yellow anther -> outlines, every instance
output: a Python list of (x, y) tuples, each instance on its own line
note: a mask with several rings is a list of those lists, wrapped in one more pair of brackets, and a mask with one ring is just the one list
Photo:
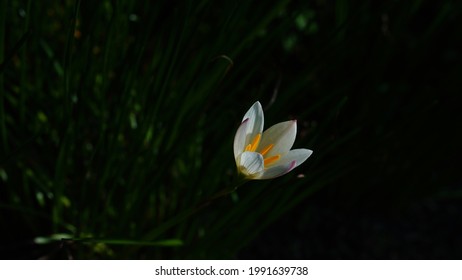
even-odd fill
[(255, 152), (255, 151), (257, 148), (261, 138), (261, 133), (260, 133), (256, 135), (251, 144), (248, 144), (245, 149), (245, 151)]
[(273, 163), (278, 160), (279, 160), (281, 156), (280, 155), (277, 155), (264, 159), (264, 166), (266, 166)]
[(269, 152), (274, 146), (275, 145), (271, 144), (269, 145), (263, 149), (263, 150), (259, 153), (263, 156)]

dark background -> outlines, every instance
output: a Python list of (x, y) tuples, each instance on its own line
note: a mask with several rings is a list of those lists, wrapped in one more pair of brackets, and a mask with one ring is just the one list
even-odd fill
[[(302, 69), (304, 65), (321, 61), (317, 67), (325, 90), (329, 91), (341, 88), (348, 99), (346, 106), (337, 115), (332, 137), (358, 129), (359, 131), (349, 143), (324, 160), (334, 161), (346, 158), (352, 159), (348, 172), (302, 203), (263, 233), (261, 239), (252, 243), (239, 256), (243, 258), (352, 259), (461, 259), (461, 242), (459, 237), (462, 228), (460, 163), (461, 155), (461, 115), (460, 90), (462, 81), (461, 72), (461, 51), (460, 14), (453, 2), (433, 3), (426, 1), (394, 2), (370, 4), (356, 2), (348, 12), (342, 30), (335, 30), (338, 41), (326, 44), (331, 48), (315, 54), (301, 51), (289, 58), (292, 72)], [(329, 14), (325, 9), (320, 26), (329, 25)], [(304, 48), (311, 48), (319, 42), (307, 40), (302, 43)]]

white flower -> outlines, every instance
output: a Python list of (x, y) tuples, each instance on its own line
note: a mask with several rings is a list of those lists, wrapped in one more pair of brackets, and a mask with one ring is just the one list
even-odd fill
[(313, 151), (308, 149), (298, 149), (290, 150), (295, 140), (297, 127), (295, 120), (278, 123), (262, 133), (264, 124), (264, 118), (261, 104), (257, 101), (247, 112), (244, 116), (241, 124), (236, 133), (234, 140), (234, 155), (238, 171), (248, 179), (268, 179), (277, 177), (286, 174), (301, 164), (311, 155)]

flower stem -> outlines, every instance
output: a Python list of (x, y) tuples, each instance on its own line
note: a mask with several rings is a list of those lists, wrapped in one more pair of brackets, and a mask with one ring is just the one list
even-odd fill
[(237, 178), (233, 184), (229, 187), (222, 190), (216, 193), (210, 197), (196, 205), (195, 207), (191, 208), (180, 213), (160, 225), (145, 235), (145, 238), (142, 240), (153, 240), (168, 229), (178, 224), (191, 216), (195, 214), (202, 209), (208, 206), (213, 202), (218, 199), (234, 192), (242, 185), (249, 180), (243, 178)]

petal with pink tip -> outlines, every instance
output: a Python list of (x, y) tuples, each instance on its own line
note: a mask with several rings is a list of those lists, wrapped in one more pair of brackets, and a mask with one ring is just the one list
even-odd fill
[(269, 179), (281, 176), (289, 172), (301, 164), (309, 158), (314, 151), (307, 149), (295, 149), (290, 151), (284, 156), (276, 163), (269, 168), (264, 170), (256, 179)]

